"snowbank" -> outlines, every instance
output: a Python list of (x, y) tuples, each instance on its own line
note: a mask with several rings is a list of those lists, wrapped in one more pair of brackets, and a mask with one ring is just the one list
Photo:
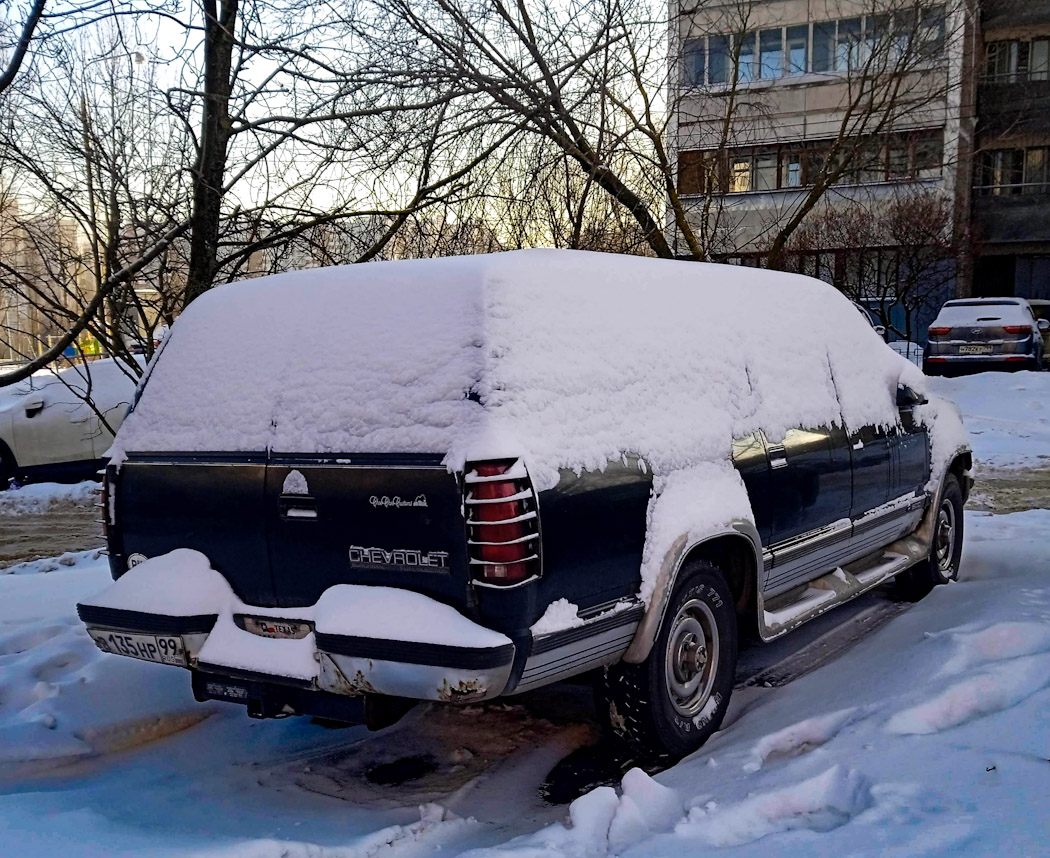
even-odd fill
[(96, 647), (75, 614), (75, 601), (101, 589), (110, 579), (108, 562), (96, 552), (85, 552), (66, 564), (56, 564), (51, 574), (19, 574), (0, 577), (0, 770), (9, 775), (20, 768), (65, 762), (156, 738), (205, 718), (210, 710), (194, 704), (184, 675), (158, 665), (104, 656)]
[(65, 504), (80, 506), (86, 506), (96, 501), (101, 487), (100, 483), (92, 481), (86, 481), (74, 484), (44, 483), (26, 485), (20, 488), (0, 491), (0, 516), (15, 516), (46, 513), (54, 506)]
[(963, 414), (972, 444), (975, 460), (982, 465), (997, 467), (1025, 467), (1050, 464), (1050, 373), (1026, 372), (1013, 373), (989, 372), (955, 378), (930, 378), (928, 383), (932, 391), (956, 403)]
[(1050, 560), (1044, 548), (1050, 538), (1050, 510), (1034, 510), (1007, 516), (969, 515), (960, 581), (939, 589), (841, 658), (777, 690), (738, 700), (731, 727), (715, 735), (699, 752), (650, 781), (660, 801), (643, 806), (634, 799), (642, 773), (629, 772), (618, 791), (604, 786), (591, 791), (572, 804), (566, 821), (496, 847), (468, 853), (474, 858), (594, 858), (623, 855), (633, 858), (668, 858), (709, 853), (745, 856), (827, 856), (1045, 854), (1047, 769), (1046, 714), (1050, 699)]
[[(774, 437), (795, 426), (889, 424), (896, 420), (895, 389), (901, 379), (922, 387), (921, 372), (887, 348), (840, 292), (811, 278), (744, 268), (578, 252), (534, 250), (484, 256), (372, 264), (284, 274), (218, 287), (194, 303), (175, 324), (138, 405), (118, 435), (113, 455), (139, 451), (442, 452), (453, 469), (469, 458), (523, 454), (541, 489), (556, 484), (559, 468), (599, 468), (626, 451), (643, 456), (659, 474), (728, 456), (731, 440), (762, 427)], [(296, 342), (295, 349), (273, 348), (279, 342)]]

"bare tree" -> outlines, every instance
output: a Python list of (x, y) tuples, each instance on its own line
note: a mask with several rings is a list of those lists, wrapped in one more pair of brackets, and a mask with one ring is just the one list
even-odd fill
[[(595, 188), (608, 195), (632, 217), (655, 255), (708, 259), (740, 242), (740, 227), (725, 196), (732, 188), (728, 157), (767, 130), (780, 89), (754, 86), (753, 55), (743, 53), (746, 41), (738, 36), (761, 26), (759, 0), (682, 5), (669, 21), (664, 5), (616, 1), (563, 3), (491, 0), (375, 0), (386, 26), (381, 28), (388, 78), (409, 89), (423, 80), (443, 82), (461, 113), (483, 114), (495, 126), (523, 121), (526, 132), (551, 142)], [(852, 3), (854, 14), (866, 13), (882, 27), (835, 48), (843, 52), (843, 65), (827, 75), (834, 88), (836, 120), (820, 164), (814, 164), (807, 185), (783, 202), (777, 217), (752, 238), (764, 244), (771, 266), (778, 266), (789, 238), (832, 187), (849, 179), (885, 135), (919, 121), (959, 83), (948, 71), (943, 48), (958, 17), (939, 0), (871, 0), (871, 9)], [(720, 39), (722, 70), (714, 77), (689, 71), (689, 46), (700, 37)], [(673, 144), (681, 137), (688, 144), (690, 159)]]
[(793, 236), (784, 260), (785, 268), (826, 279), (854, 301), (874, 313), (886, 330), (909, 342), (914, 340), (916, 320), (939, 307), (955, 274), (960, 251), (952, 235), (952, 201), (941, 192), (930, 191), (900, 193), (889, 199), (870, 198), (863, 204), (853, 199), (849, 206), (827, 206), (814, 213)]

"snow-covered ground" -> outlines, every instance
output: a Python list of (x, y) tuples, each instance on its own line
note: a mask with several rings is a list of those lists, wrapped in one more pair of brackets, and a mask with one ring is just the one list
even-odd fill
[[(419, 710), (385, 733), (369, 734), (361, 728), (332, 731), (299, 720), (250, 722), (238, 706), (195, 704), (185, 671), (99, 654), (75, 619), (75, 603), (110, 583), (104, 560), (91, 551), (4, 570), (0, 580), (0, 853), (6, 856), (168, 856), (328, 858), (454, 854), (480, 849), (507, 856), (672, 856), (718, 852), (729, 855), (1046, 855), (1050, 835), (1050, 549), (1050, 509), (1032, 509), (1007, 515), (969, 514), (960, 582), (936, 591), (830, 663), (781, 688), (738, 688), (725, 728), (697, 754), (654, 778), (632, 770), (617, 788), (599, 787), (566, 808), (543, 807), (534, 790), (544, 772), (581, 739), (578, 728), (522, 715), (517, 709)], [(976, 458), (987, 466), (1045, 467), (1050, 449), (1050, 374), (1022, 373), (936, 381), (937, 389), (958, 401), (973, 432)], [(432, 788), (357, 786), (365, 761), (413, 751), (427, 742), (448, 752)]]
[(96, 500), (100, 489), (100, 483), (92, 481), (85, 481), (73, 484), (65, 484), (48, 482), (29, 484), (16, 489), (0, 491), (0, 516), (17, 516), (31, 514), (42, 514), (59, 504), (86, 505)]
[(979, 465), (1002, 468), (1050, 466), (1050, 372), (1024, 371), (1010, 374), (993, 372), (955, 378), (931, 378), (929, 384), (937, 394), (956, 402), (962, 412), (971, 440), (975, 458)]

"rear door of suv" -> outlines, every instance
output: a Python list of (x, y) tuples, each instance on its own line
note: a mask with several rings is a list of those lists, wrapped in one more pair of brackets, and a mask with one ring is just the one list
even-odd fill
[(267, 470), (264, 509), (276, 603), (284, 608), (312, 605), (329, 586), (346, 583), (407, 588), (464, 610), (470, 601), (463, 498), (458, 478), (441, 463), (442, 456), (353, 454), (332, 456), (272, 454)]

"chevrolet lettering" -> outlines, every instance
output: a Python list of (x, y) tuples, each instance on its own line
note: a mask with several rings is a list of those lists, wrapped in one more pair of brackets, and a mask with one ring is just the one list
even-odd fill
[(448, 565), (449, 553), (440, 551), (424, 551), (409, 549), (387, 549), (372, 547), (351, 546), (348, 551), (351, 565), (360, 566), (425, 569), (446, 569)]

